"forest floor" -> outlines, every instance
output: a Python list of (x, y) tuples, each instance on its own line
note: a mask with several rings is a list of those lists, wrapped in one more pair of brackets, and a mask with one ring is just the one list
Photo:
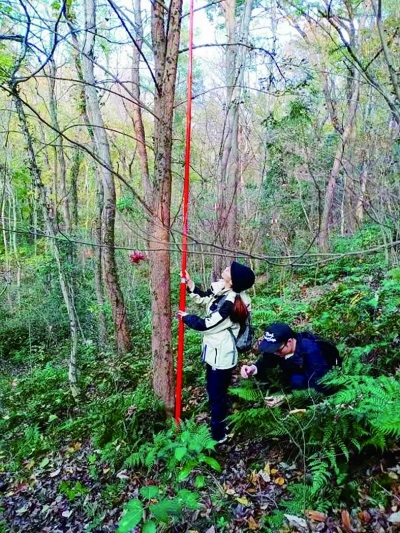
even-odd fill
[[(2, 496), (2, 520), (0, 530), (6, 532), (75, 533), (87, 531), (102, 533), (116, 531), (124, 503), (137, 496), (140, 487), (157, 483), (148, 475), (128, 470), (114, 472), (105, 464), (97, 461), (97, 454), (90, 441), (71, 443), (35, 461), (27, 461), (22, 472), (1, 472), (0, 477), (0, 492)], [(278, 441), (246, 440), (233, 435), (227, 443), (218, 447), (215, 457), (223, 468), (222, 472), (208, 477), (206, 489), (201, 489), (201, 509), (185, 514), (185, 520), (161, 531), (208, 533), (254, 531), (266, 531), (263, 517), (268, 515), (288, 498), (288, 486), (305, 478), (298, 464), (285, 462), (282, 458), (288, 456), (287, 450), (283, 450)], [(397, 448), (381, 457), (364, 458), (360, 464), (360, 477), (364, 481), (359, 486), (359, 505), (357, 509), (336, 509), (329, 515), (310, 509), (298, 516), (286, 514), (287, 526), (277, 527), (276, 532), (302, 532), (349, 533), (354, 532), (395, 533), (400, 531), (400, 449)], [(376, 506), (369, 493), (372, 482), (382, 483), (382, 475), (389, 481), (381, 490), (387, 492), (389, 507)]]

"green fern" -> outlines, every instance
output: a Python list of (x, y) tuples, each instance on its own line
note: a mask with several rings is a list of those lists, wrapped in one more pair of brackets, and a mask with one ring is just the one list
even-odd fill
[(308, 470), (310, 471), (312, 478), (312, 485), (310, 491), (310, 495), (313, 496), (319, 492), (330, 482), (331, 475), (328, 462), (322, 459), (318, 454), (314, 454), (309, 458), (308, 463)]
[(140, 451), (132, 453), (130, 456), (129, 455), (126, 459), (124, 465), (133, 469), (134, 469), (142, 464), (143, 460), (142, 455)]
[(243, 382), (240, 387), (235, 387), (230, 389), (230, 393), (246, 401), (253, 402), (259, 402), (263, 401), (264, 395), (259, 388), (253, 385), (253, 382)]
[[(234, 413), (230, 418), (236, 430), (265, 437), (278, 437), (292, 442), (305, 463), (311, 482), (310, 486), (306, 484), (296, 486), (293, 490), (293, 500), (284, 504), (292, 514), (297, 514), (305, 508), (311, 508), (324, 511), (331, 504), (337, 505), (349, 495), (343, 492), (343, 488), (348, 486), (349, 466), (351, 454), (372, 446), (384, 450), (400, 435), (400, 385), (399, 376), (392, 377), (382, 376), (376, 377), (368, 375), (364, 368), (362, 373), (346, 375), (339, 371), (330, 373), (322, 380), (330, 389), (337, 391), (326, 398), (311, 391), (294, 391), (288, 400), (288, 405), (269, 410), (261, 401), (258, 406), (253, 404), (258, 392), (248, 387), (236, 389), (236, 395), (246, 402), (250, 402), (250, 407)], [(304, 407), (306, 411), (301, 416), (291, 415), (289, 410)]]
[(198, 468), (201, 464), (209, 466), (215, 470), (220, 470), (220, 464), (213, 458), (208, 455), (214, 448), (216, 443), (211, 437), (209, 429), (204, 425), (199, 425), (192, 421), (181, 422), (179, 429), (175, 426), (154, 436), (153, 442), (144, 444), (135, 452), (128, 457), (125, 462), (126, 467), (136, 467), (142, 465), (150, 471), (157, 467), (159, 474), (163, 479), (173, 483), (179, 483), (185, 480), (194, 469)]
[(292, 495), (292, 499), (282, 502), (282, 506), (286, 511), (288, 513), (298, 515), (302, 515), (305, 509), (313, 508), (313, 499), (311, 493), (311, 487), (307, 485), (303, 484), (297, 484), (295, 483), (288, 486), (288, 492)]

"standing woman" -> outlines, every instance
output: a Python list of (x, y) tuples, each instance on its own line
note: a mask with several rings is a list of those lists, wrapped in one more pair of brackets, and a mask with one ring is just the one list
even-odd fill
[(255, 280), (254, 272), (248, 267), (234, 261), (222, 272), (220, 281), (212, 283), (210, 289), (203, 291), (197, 288), (186, 271), (186, 282), (190, 296), (196, 303), (206, 305), (206, 314), (205, 318), (179, 311), (178, 315), (187, 326), (203, 334), (202, 353), (202, 360), (206, 365), (206, 381), (211, 413), (211, 431), (213, 439), (221, 443), (227, 439), (225, 422), (224, 421), (228, 414), (228, 389), (231, 383), (232, 372), (238, 361), (238, 354), (235, 341), (239, 334), (241, 328), (244, 328), (246, 319), (250, 311), (250, 298), (244, 291), (252, 287)]

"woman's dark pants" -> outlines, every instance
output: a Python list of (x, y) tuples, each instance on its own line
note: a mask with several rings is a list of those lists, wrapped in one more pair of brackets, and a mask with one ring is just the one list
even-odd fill
[(228, 393), (228, 389), (231, 383), (232, 373), (233, 369), (214, 369), (209, 365), (207, 363), (206, 376), (207, 390), (211, 414), (211, 432), (213, 439), (218, 441), (224, 438), (226, 431), (226, 425), (224, 421), (228, 414), (229, 406)]

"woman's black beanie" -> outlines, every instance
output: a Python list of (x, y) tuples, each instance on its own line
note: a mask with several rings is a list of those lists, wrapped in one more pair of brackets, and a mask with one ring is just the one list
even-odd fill
[(255, 279), (255, 275), (251, 268), (245, 265), (239, 263), (234, 260), (231, 265), (232, 290), (237, 293), (244, 291), (252, 287), (254, 283)]

